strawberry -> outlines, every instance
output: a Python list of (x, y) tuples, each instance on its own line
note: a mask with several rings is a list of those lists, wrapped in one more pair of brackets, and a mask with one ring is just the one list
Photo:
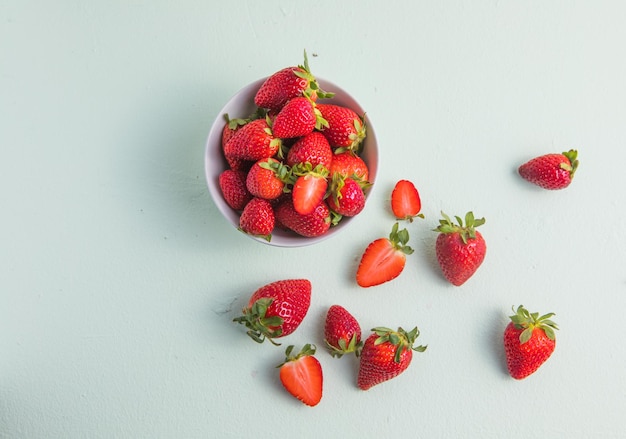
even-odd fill
[(368, 181), (369, 175), (369, 170), (366, 164), (362, 158), (349, 151), (334, 153), (329, 169), (329, 174), (332, 178), (333, 174), (337, 173), (347, 177), (353, 177), (355, 176), (364, 181)]
[(304, 136), (310, 133), (315, 129), (320, 129), (328, 123), (322, 118), (320, 113), (315, 104), (307, 97), (296, 97), (287, 102), (276, 116), (272, 124), (272, 131), (275, 136), (282, 139), (287, 138), (294, 138)]
[(423, 214), (419, 213), (421, 209), (421, 200), (418, 192), (413, 183), (407, 180), (399, 180), (396, 184), (391, 195), (391, 205), (392, 211), (397, 219), (412, 222), (414, 217), (418, 216), (424, 218)]
[(319, 165), (312, 170), (310, 163), (307, 163), (302, 165), (298, 165), (292, 169), (293, 174), (296, 179), (292, 189), (292, 197), (294, 209), (301, 215), (308, 215), (321, 203), (325, 196), (328, 185), (327, 178), (328, 170), (321, 165)]
[(530, 313), (520, 304), (514, 315), (510, 316), (511, 321), (504, 330), (504, 345), (508, 370), (512, 377), (519, 380), (527, 377), (535, 372), (554, 352), (556, 343), (554, 330), (559, 327), (550, 319), (555, 313), (546, 314), (540, 317), (538, 313)]
[(476, 271), (484, 260), (486, 252), (486, 243), (482, 236), (475, 228), (485, 223), (484, 218), (475, 219), (472, 212), (468, 212), (465, 217), (465, 227), (461, 218), (456, 216), (458, 225), (454, 224), (448, 216), (442, 212), (443, 219), (440, 220), (440, 225), (434, 230), (439, 232), (436, 242), (436, 253), (438, 262), (445, 278), (455, 286), (459, 286), (466, 282)]
[(310, 305), (311, 295), (311, 282), (306, 279), (289, 279), (276, 281), (261, 287), (252, 294), (247, 305), (243, 310), (243, 315), (236, 318), (232, 321), (245, 325), (248, 329), (247, 334), (254, 340), (260, 344), (267, 338), (272, 344), (279, 345), (273, 339), (289, 335), (299, 326), (307, 313)]
[(304, 55), (304, 65), (284, 68), (276, 72), (266, 79), (255, 95), (254, 102), (256, 106), (276, 112), (282, 108), (287, 101), (296, 97), (303, 96), (309, 96), (314, 99), (318, 97), (331, 97), (335, 94), (325, 92), (320, 89), (316, 79), (311, 73), (308, 63), (307, 55), (305, 50)]
[(361, 337), (361, 328), (357, 320), (343, 307), (339, 305), (332, 305), (327, 312), (324, 329), (325, 341), (327, 347), (330, 353), (333, 357), (339, 357), (349, 353), (355, 353), (357, 357), (360, 355), (360, 350), (362, 346)]
[(328, 204), (329, 208), (339, 215), (349, 217), (355, 216), (363, 210), (366, 200), (362, 185), (356, 180), (352, 178), (342, 176), (339, 174), (335, 174), (331, 184), (331, 196), (328, 197)]
[(282, 141), (273, 135), (267, 118), (261, 119), (256, 119), (242, 126), (233, 134), (224, 147), (224, 153), (227, 160), (240, 160), (255, 161), (274, 156), (280, 148)]
[(548, 154), (534, 158), (519, 167), (518, 172), (522, 178), (545, 189), (554, 190), (563, 189), (569, 186), (573, 178), (579, 163), (576, 150), (571, 150), (560, 154)]
[(248, 123), (251, 119), (243, 119), (239, 118), (231, 119), (228, 114), (224, 114), (225, 124), (223, 128), (222, 132), (221, 143), (223, 148), (228, 141), (235, 133), (240, 127)]
[(321, 365), (314, 356), (316, 349), (315, 345), (306, 344), (298, 354), (294, 356), (292, 353), (294, 346), (290, 345), (285, 351), (286, 358), (284, 362), (278, 366), (279, 370), (279, 377), (282, 384), (287, 391), (303, 403), (309, 406), (315, 406), (320, 402), (323, 392), (323, 373)]
[(238, 211), (242, 210), (252, 197), (246, 186), (246, 173), (242, 171), (237, 171), (230, 169), (225, 169), (219, 176), (218, 181), (225, 201), (231, 208)]
[(269, 242), (271, 239), (271, 234), (275, 225), (275, 218), (273, 208), (269, 201), (262, 198), (252, 198), (245, 206), (240, 216), (239, 229), (247, 234), (261, 237), (265, 239)]
[(250, 169), (246, 178), (246, 186), (248, 190), (253, 196), (270, 200), (278, 198), (283, 192), (285, 188), (285, 183), (289, 178), (289, 169), (280, 162), (272, 158), (258, 160)]
[(413, 346), (420, 333), (417, 327), (408, 333), (401, 328), (396, 331), (383, 327), (372, 328), (373, 333), (366, 339), (361, 352), (357, 381), (358, 387), (363, 390), (367, 390), (373, 386), (394, 378), (406, 370), (412, 362), (412, 351), (422, 352), (426, 351), (426, 346)]
[(359, 286), (364, 287), (369, 287), (378, 285), (392, 280), (399, 276), (405, 267), (406, 259), (406, 255), (413, 254), (413, 249), (407, 245), (409, 238), (409, 234), (406, 229), (398, 230), (399, 226), (396, 221), (388, 238), (379, 238), (369, 244), (362, 256), (356, 274), (356, 280)]
[(366, 136), (366, 127), (363, 119), (356, 112), (349, 108), (333, 104), (325, 104), (319, 103), (317, 107), (323, 118), (327, 121), (328, 125), (322, 131), (332, 147), (350, 150), (354, 152), (358, 151), (362, 142)]
[(325, 137), (319, 131), (314, 131), (298, 139), (291, 147), (288, 152), (285, 160), (286, 164), (292, 167), (300, 163), (310, 163), (312, 167), (321, 165), (327, 168), (330, 166), (333, 155), (330, 145)]
[(295, 209), (292, 200), (286, 199), (275, 207), (275, 215), (278, 222), (284, 227), (302, 236), (309, 237), (315, 237), (323, 235), (330, 229), (331, 219), (330, 211), (326, 203), (323, 201), (309, 214), (305, 215), (299, 214)]

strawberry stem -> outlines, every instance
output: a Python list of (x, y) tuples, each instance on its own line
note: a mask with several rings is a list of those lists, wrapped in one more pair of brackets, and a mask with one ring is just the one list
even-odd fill
[(465, 217), (465, 225), (463, 224), (463, 220), (458, 216), (454, 216), (458, 224), (454, 224), (449, 216), (442, 211), (441, 214), (443, 218), (439, 220), (439, 226), (433, 230), (445, 234), (459, 233), (460, 236), (464, 244), (467, 244), (468, 239), (475, 239), (476, 235), (475, 228), (484, 224), (485, 220), (484, 218), (476, 219), (472, 211), (468, 212)]
[(530, 340), (534, 329), (540, 329), (544, 331), (547, 337), (551, 340), (555, 340), (555, 334), (554, 330), (559, 330), (557, 324), (550, 319), (556, 314), (550, 313), (539, 316), (539, 313), (531, 313), (521, 305), (516, 309), (513, 307), (514, 314), (509, 317), (517, 329), (521, 329), (523, 330), (519, 337), (520, 343), (523, 344)]

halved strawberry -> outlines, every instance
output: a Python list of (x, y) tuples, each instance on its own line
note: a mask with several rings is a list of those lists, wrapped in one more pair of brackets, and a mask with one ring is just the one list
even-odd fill
[(418, 192), (413, 183), (407, 180), (401, 180), (396, 183), (391, 195), (391, 207), (393, 212), (397, 219), (412, 222), (414, 217), (418, 216), (422, 218), (425, 216), (419, 213), (421, 209), (421, 200)]
[(306, 344), (298, 354), (294, 356), (292, 352), (295, 346), (291, 345), (285, 351), (286, 358), (284, 362), (276, 367), (280, 368), (279, 377), (284, 387), (289, 393), (308, 406), (316, 406), (321, 400), (323, 392), (323, 373), (321, 365), (314, 356), (316, 348), (315, 345)]
[(399, 276), (405, 267), (406, 259), (406, 255), (413, 253), (413, 249), (407, 245), (409, 239), (409, 235), (406, 229), (398, 230), (399, 225), (396, 221), (388, 238), (381, 238), (376, 240), (369, 244), (362, 256), (356, 275), (356, 280), (359, 286), (364, 287), (369, 287), (378, 285), (392, 280)]
[(295, 182), (292, 189), (292, 197), (295, 210), (302, 215), (310, 214), (319, 204), (325, 197), (328, 186), (327, 178), (328, 172), (324, 165), (319, 165), (312, 169), (309, 163), (305, 163), (292, 169), (293, 174), (296, 178)]

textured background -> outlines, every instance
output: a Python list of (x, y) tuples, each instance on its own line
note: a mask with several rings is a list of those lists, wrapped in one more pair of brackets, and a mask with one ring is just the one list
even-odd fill
[[(0, 234), (0, 438), (232, 438), (257, 432), (256, 437), (270, 437), (273, 431), (303, 437), (338, 437), (360, 431), (373, 436), (520, 438), (532, 436), (625, 438), (626, 380), (622, 314), (626, 305), (624, 174), (620, 157), (626, 142), (626, 6), (621, 1), (360, 1), (306, 3), (290, 1), (5, 1), (0, 2)], [(381, 147), (379, 177), (366, 209), (346, 233), (310, 248), (282, 249), (259, 244), (229, 227), (209, 196), (204, 178), (204, 142), (221, 106), (241, 87), (280, 68), (301, 62), (303, 48), (309, 52), (312, 71), (350, 90), (369, 113)], [(350, 310), (367, 330), (375, 325), (420, 327), (427, 348), (401, 377), (365, 392), (355, 388), (356, 362), (318, 353), (325, 372), (325, 393), (321, 404), (311, 410), (282, 392), (274, 366), (282, 360), (283, 348), (253, 344), (232, 321), (254, 289), (268, 282), (287, 277), (308, 277), (314, 285), (311, 309), (302, 327), (283, 344), (322, 343), (321, 327), (327, 307), (337, 302)], [(414, 251), (401, 278), (376, 288), (361, 290), (352, 279), (361, 253), (369, 241), (387, 235), (393, 222), (387, 205), (392, 186), (400, 178), (411, 179), (421, 191), (426, 219), (409, 225)], [(507, 376), (500, 338), (512, 306), (522, 303), (533, 311), (554, 312), (560, 326), (556, 354), (534, 375), (520, 383)], [(441, 210), (456, 216), (471, 210), (488, 220), (481, 230), (489, 245), (486, 260), (474, 277), (459, 289), (444, 282), (434, 259), (434, 229)], [(577, 148), (582, 162), (573, 184), (563, 192), (545, 192), (519, 179), (515, 168), (534, 155)]]

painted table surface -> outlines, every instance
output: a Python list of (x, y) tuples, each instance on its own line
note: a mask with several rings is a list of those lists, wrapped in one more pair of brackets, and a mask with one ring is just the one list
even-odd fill
[[(626, 143), (626, 4), (617, 1), (341, 2), (244, 1), (239, 3), (210, 1), (4, 1), (0, 3), (0, 179), (2, 242), (0, 259), (0, 438), (181, 438), (295, 435), (306, 437), (377, 436), (519, 438), (531, 436), (625, 438), (626, 380), (622, 314), (626, 306), (624, 174), (620, 157)], [(210, 126), (228, 99), (242, 87), (285, 66), (301, 63), (306, 48), (313, 72), (351, 91), (366, 110), (380, 143), (379, 176), (364, 211), (345, 232), (317, 245), (294, 249), (261, 245), (229, 226), (208, 193), (204, 175), (204, 146)], [(287, 344), (322, 343), (321, 327), (328, 306), (342, 304), (358, 318), (365, 331), (380, 325), (421, 329), (420, 343), (429, 345), (402, 376), (364, 392), (357, 388), (355, 358), (332, 359), (322, 348), (317, 353), (324, 370), (324, 396), (317, 408), (306, 407), (282, 391), (276, 368)], [(387, 205), (394, 182), (410, 178), (420, 190), (425, 218), (407, 225), (415, 251), (399, 279), (369, 290), (358, 287), (353, 278), (361, 253), (370, 240), (387, 235), (394, 221)], [(313, 284), (312, 305), (301, 327), (278, 347), (254, 344), (233, 321), (254, 289), (272, 280), (306, 276)], [(501, 337), (513, 305), (554, 314), (559, 327), (555, 354), (536, 374), (519, 382), (506, 373)], [(471, 210), (487, 222), (480, 228), (489, 248), (483, 266), (463, 287), (453, 287), (442, 278), (435, 259), (433, 230), (442, 210), (456, 216)], [(546, 192), (522, 180), (515, 170), (533, 155), (578, 149), (581, 165), (570, 188)]]

